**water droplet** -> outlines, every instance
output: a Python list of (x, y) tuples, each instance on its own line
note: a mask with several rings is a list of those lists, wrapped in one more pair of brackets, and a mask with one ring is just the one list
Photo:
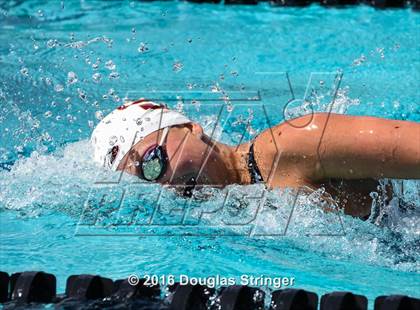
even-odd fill
[(68, 71), (67, 80), (67, 84), (71, 85), (72, 84), (76, 83), (78, 80), (77, 76), (74, 72), (70, 71), (69, 73)]
[(352, 65), (355, 66), (359, 66), (366, 61), (366, 57), (362, 54), (360, 57), (354, 60)]
[(115, 145), (115, 144), (118, 140), (119, 139), (115, 136), (112, 136), (109, 141), (109, 143), (111, 146)]
[(118, 72), (114, 71), (109, 74), (109, 79), (118, 79), (120, 76)]
[(192, 104), (198, 109), (200, 108), (201, 104), (201, 102), (197, 100), (192, 100), (191, 103)]
[(142, 125), (142, 119), (140, 118), (139, 117), (136, 121), (136, 123), (138, 126)]
[(376, 48), (377, 53), (379, 54), (382, 59), (384, 59), (385, 55), (384, 54), (384, 48)]
[(221, 90), (218, 84), (211, 86), (211, 92), (220, 92)]
[(137, 50), (138, 52), (143, 53), (147, 52), (150, 49), (147, 46), (147, 44), (143, 42), (141, 42)]
[(184, 104), (182, 99), (180, 98), (179, 97), (176, 105), (176, 111), (180, 112), (181, 114), (183, 111)]
[(47, 47), (49, 48), (53, 48), (57, 46), (57, 40), (56, 40), (51, 39), (47, 41)]
[(78, 88), (77, 90), (80, 100), (81, 98), (84, 102), (86, 100), (87, 96), (86, 94), (82, 89)]
[(101, 79), (101, 77), (102, 77), (100, 73), (94, 73), (92, 76), (93, 81), (97, 83), (99, 83)]
[(113, 62), (112, 60), (108, 60), (105, 64), (105, 66), (107, 69), (112, 71), (113, 70), (117, 67), (116, 66)]
[(183, 64), (181, 62), (177, 61), (173, 64), (173, 71), (176, 72), (180, 72), (183, 68)]
[(22, 75), (26, 76), (30, 75), (28, 73), (28, 69), (25, 67), (21, 69), (20, 72)]
[(48, 118), (52, 116), (52, 112), (50, 111), (46, 111), (44, 114), (45, 118)]
[(42, 134), (41, 137), (43, 141), (50, 142), (52, 141), (52, 138), (48, 132), (46, 132)]
[(56, 84), (54, 88), (56, 92), (60, 92), (64, 90), (64, 86), (61, 84)]
[(95, 112), (95, 116), (98, 120), (102, 120), (104, 118), (103, 113), (102, 111), (97, 111)]
[(66, 116), (68, 121), (71, 123), (73, 123), (77, 118), (71, 115), (72, 114), (67, 114), (67, 116)]

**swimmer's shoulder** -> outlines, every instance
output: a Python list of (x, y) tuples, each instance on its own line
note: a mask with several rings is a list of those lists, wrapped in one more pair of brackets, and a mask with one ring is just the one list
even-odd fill
[(273, 187), (279, 187), (307, 185), (309, 181), (309, 176), (312, 176), (317, 169), (317, 143), (320, 139), (322, 134), (322, 125), (328, 116), (326, 113), (316, 113), (311, 115), (307, 115), (284, 122), (263, 131), (254, 139), (254, 152), (257, 163), (265, 180), (267, 180), (270, 173)]
[(309, 155), (313, 150), (316, 145), (315, 141), (321, 137), (323, 125), (324, 125), (327, 119), (328, 115), (327, 113), (315, 113), (285, 121), (261, 132), (254, 140), (255, 149), (263, 151), (265, 154), (273, 156), (281, 152), (283, 157), (295, 159), (304, 155)]

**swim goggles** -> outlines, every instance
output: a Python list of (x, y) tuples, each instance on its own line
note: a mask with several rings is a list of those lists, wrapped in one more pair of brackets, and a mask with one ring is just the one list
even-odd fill
[[(170, 127), (166, 127), (163, 131), (159, 144), (153, 145), (147, 149), (142, 158), (141, 163), (141, 170), (142, 178), (148, 181), (155, 181), (161, 177), (165, 172), (167, 167), (168, 157), (164, 147), (163, 146), (166, 140)], [(191, 197), (196, 185), (196, 181), (193, 176), (185, 185), (186, 185), (182, 194), (185, 197)]]
[(161, 177), (165, 172), (167, 167), (168, 157), (163, 145), (165, 142), (169, 131), (169, 127), (165, 127), (163, 131), (162, 136), (159, 143), (151, 146), (145, 152), (142, 158), (141, 163), (141, 177), (148, 181), (155, 181)]

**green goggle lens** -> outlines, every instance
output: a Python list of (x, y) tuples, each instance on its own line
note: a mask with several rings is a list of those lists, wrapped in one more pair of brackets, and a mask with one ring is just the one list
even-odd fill
[(144, 177), (148, 180), (156, 180), (160, 175), (162, 170), (162, 166), (159, 159), (157, 158), (150, 160), (145, 163), (143, 163), (142, 170), (143, 168), (143, 173)]
[(154, 181), (158, 179), (164, 172), (166, 165), (166, 157), (163, 150), (161, 146), (157, 146), (146, 152), (147, 153), (143, 156), (142, 165), (142, 172), (144, 179), (150, 181)]

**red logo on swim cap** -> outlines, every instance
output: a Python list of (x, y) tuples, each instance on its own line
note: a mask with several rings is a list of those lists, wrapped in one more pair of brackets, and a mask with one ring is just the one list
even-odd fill
[[(123, 110), (130, 106), (134, 105), (139, 104), (141, 108), (146, 110), (151, 109), (157, 109), (166, 108), (166, 105), (160, 104), (150, 103), (149, 100), (142, 98), (140, 99), (135, 101), (127, 104), (122, 105), (116, 109), (121, 110)], [(149, 103), (144, 103), (144, 102), (148, 102)]]
[(166, 106), (162, 104), (158, 104), (144, 103), (145, 104), (141, 104), (140, 107), (147, 110), (150, 109), (159, 109), (166, 108)]

